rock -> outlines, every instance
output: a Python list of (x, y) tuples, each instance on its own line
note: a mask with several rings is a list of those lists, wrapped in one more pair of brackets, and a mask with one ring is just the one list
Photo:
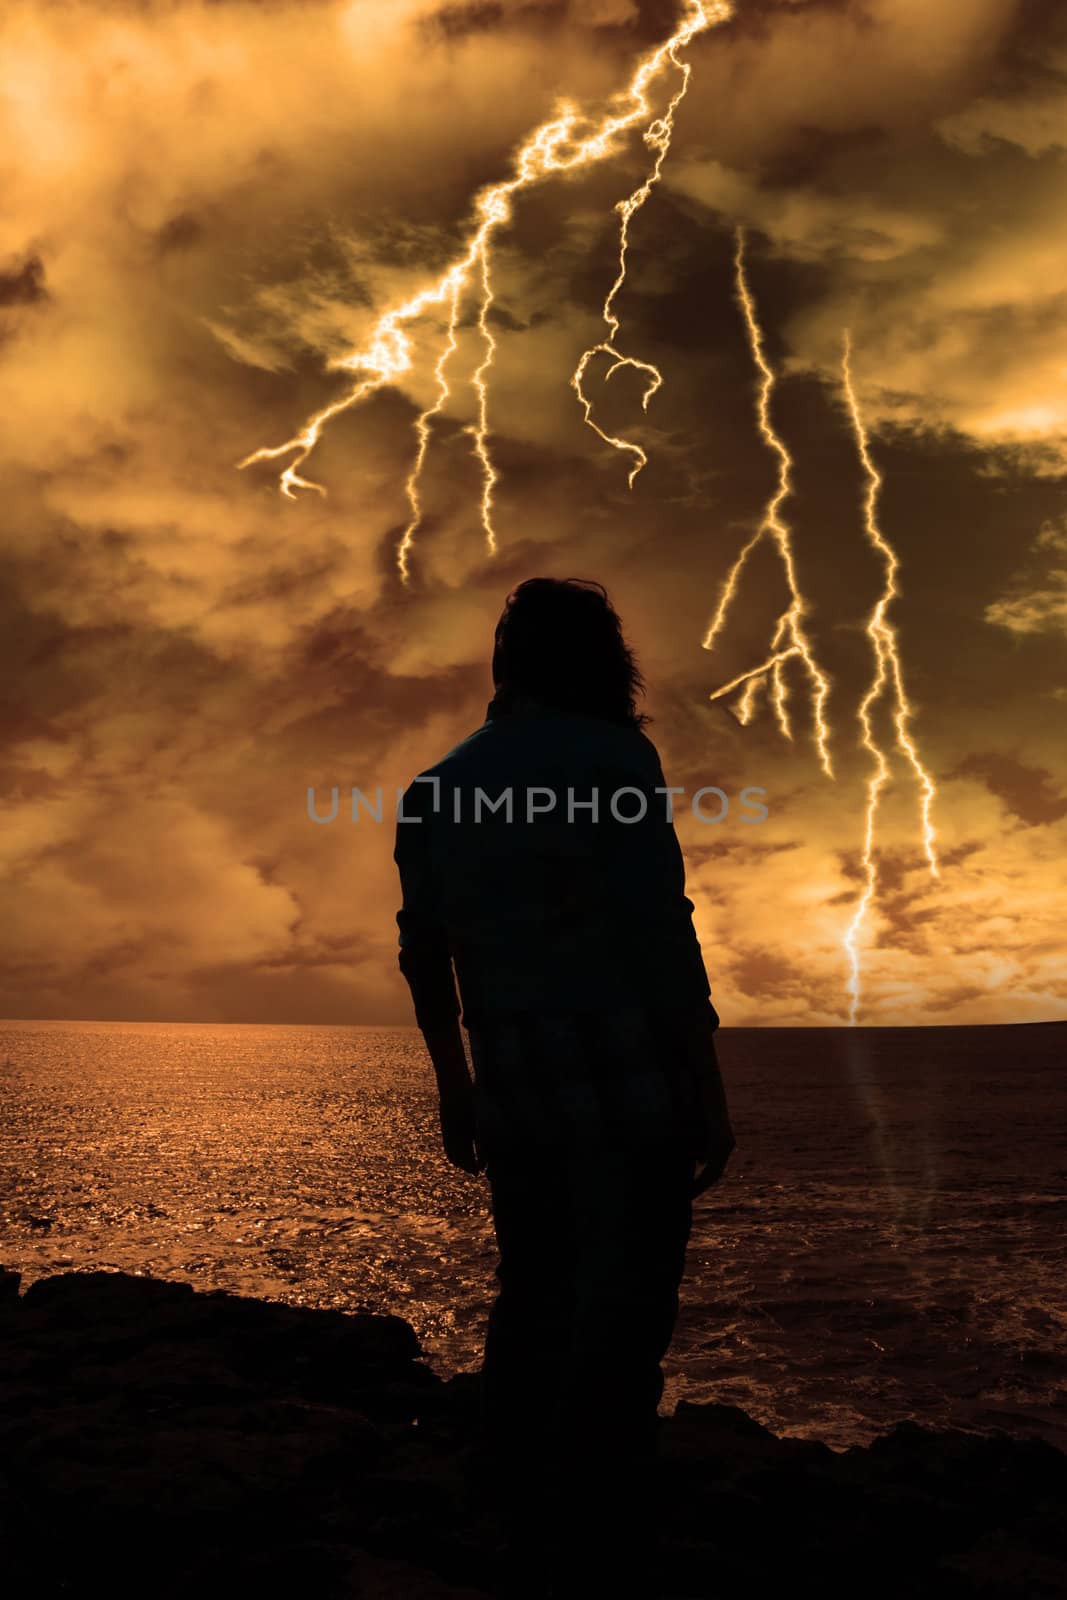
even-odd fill
[[(467, 1373), (442, 1383), (425, 1363), (414, 1331), (400, 1319), (283, 1306), (121, 1273), (69, 1273), (38, 1281), (19, 1298), (17, 1273), (0, 1281), (0, 1526), (9, 1592), (48, 1596), (100, 1590), (117, 1599), (202, 1600), (233, 1593), (306, 1594), (318, 1600), (468, 1600), (500, 1592), (502, 1541), (478, 1444), (479, 1379)], [(662, 1576), (665, 1595), (696, 1600), (735, 1588), (762, 1595), (803, 1581), (829, 1600), (862, 1593), (866, 1600), (1038, 1600), (1067, 1593), (1067, 1549), (1060, 1512), (1067, 1494), (1067, 1456), (1040, 1441), (935, 1431), (907, 1421), (868, 1447), (838, 1452), (816, 1442), (779, 1438), (734, 1406), (682, 1404), (662, 1425)]]

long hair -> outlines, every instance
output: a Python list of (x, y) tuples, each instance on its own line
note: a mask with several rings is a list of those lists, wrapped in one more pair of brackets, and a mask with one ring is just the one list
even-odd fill
[(508, 596), (495, 632), (492, 672), (497, 691), (493, 704), (495, 712), (506, 712), (520, 698), (528, 697), (561, 711), (594, 716), (640, 729), (650, 719), (637, 710), (637, 700), (644, 690), (644, 680), (604, 586), (591, 580), (534, 578), (519, 584)]

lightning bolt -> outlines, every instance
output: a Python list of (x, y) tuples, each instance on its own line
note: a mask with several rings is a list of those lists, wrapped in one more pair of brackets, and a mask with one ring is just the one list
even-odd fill
[(435, 403), (419, 415), (415, 423), (417, 446), (414, 462), (405, 484), (405, 488), (410, 510), (410, 519), (401, 539), (397, 552), (398, 568), (405, 583), (410, 575), (409, 558), (416, 534), (421, 524), (423, 512), (420, 493), (420, 480), (430, 440), (432, 419), (441, 412), (450, 394), (445, 369), (450, 358), (457, 348), (457, 333), (460, 308), (459, 282), (452, 284), (450, 299), (450, 313), (445, 344), (435, 364), (434, 374), (438, 392)]
[(495, 358), (496, 342), (488, 322), (493, 296), (490, 273), (490, 258), (487, 245), (483, 245), (480, 254), (481, 295), (478, 319), (478, 327), (483, 343), (483, 358), (473, 375), (472, 381), (478, 397), (478, 420), (473, 432), (475, 453), (482, 470), (482, 490), (480, 502), (480, 515), (490, 555), (496, 553), (497, 545), (492, 520), (492, 496), (498, 477), (488, 447), (488, 374)]
[[(401, 580), (410, 578), (410, 555), (422, 516), (420, 484), (434, 424), (451, 394), (447, 373), (465, 297), (474, 291), (478, 297), (477, 327), (482, 341), (482, 357), (470, 380), (477, 399), (477, 421), (471, 431), (482, 476), (480, 519), (489, 554), (498, 546), (492, 516), (496, 472), (490, 452), (489, 377), (497, 348), (487, 321), (492, 308), (491, 251), (496, 233), (512, 219), (514, 196), (550, 177), (596, 164), (615, 152), (620, 137), (652, 118), (651, 86), (669, 64), (682, 73), (682, 81), (663, 116), (650, 121), (643, 137), (657, 155), (648, 179), (619, 208), (622, 219), (619, 275), (604, 305), (610, 337), (585, 355), (571, 382), (586, 405), (580, 381), (592, 356), (603, 350), (615, 361), (608, 374), (627, 364), (646, 372), (645, 406), (663, 379), (654, 366), (620, 355), (613, 343), (619, 327), (612, 305), (624, 279), (630, 221), (658, 181), (673, 131), (674, 115), (688, 85), (691, 68), (676, 54), (702, 32), (733, 15), (732, 0), (686, 0), (684, 15), (669, 38), (640, 59), (626, 88), (613, 98), (610, 111), (596, 119), (584, 118), (566, 101), (519, 146), (510, 177), (481, 191), (475, 198), (472, 224), (458, 255), (433, 283), (382, 314), (371, 329), (366, 346), (329, 363), (329, 369), (349, 373), (354, 380), (346, 392), (314, 413), (299, 432), (278, 446), (260, 448), (244, 458), (238, 467), (293, 456), (279, 478), (281, 493), (295, 500), (298, 488), (325, 494), (324, 487), (300, 474), (329, 423), (409, 372), (415, 363), (410, 328), (428, 315), (447, 308), (443, 348), (434, 367), (437, 398), (415, 421), (416, 455), (406, 486), (410, 517), (396, 552)], [(647, 458), (639, 446), (611, 437), (592, 421), (590, 402), (585, 417), (605, 441), (635, 456), (630, 483)]]
[[(735, 281), (738, 303), (742, 311), (753, 361), (758, 372), (757, 419), (761, 436), (778, 461), (777, 480), (757, 529), (745, 544), (725, 580), (719, 600), (703, 640), (704, 649), (712, 650), (733, 604), (748, 557), (767, 536), (773, 538), (783, 565), (789, 593), (789, 605), (779, 618), (766, 659), (713, 692), (709, 699), (718, 700), (743, 685), (769, 679), (773, 706), (780, 730), (786, 738), (792, 738), (785, 667), (790, 660), (800, 661), (811, 683), (814, 719), (814, 735), (820, 763), (827, 776), (833, 776), (825, 709), (831, 682), (818, 663), (803, 621), (809, 609), (800, 591), (794, 559), (791, 530), (781, 511), (792, 492), (792, 456), (774, 425), (771, 406), (776, 383), (775, 373), (767, 361), (757, 307), (747, 280), (744, 255), (745, 236), (743, 227), (736, 230)], [(737, 715), (744, 724), (752, 714), (755, 689), (745, 689)]]
[(751, 676), (747, 680), (736, 707), (736, 714), (742, 726), (747, 726), (754, 714), (756, 702), (761, 692), (766, 686), (767, 680), (765, 676)]
[(585, 393), (583, 384), (588, 365), (598, 355), (606, 355), (612, 362), (605, 375), (605, 382), (621, 369), (629, 367), (646, 375), (641, 404), (645, 413), (652, 397), (663, 384), (662, 374), (653, 364), (621, 354), (615, 343), (622, 325), (613, 307), (627, 276), (630, 225), (635, 214), (643, 207), (660, 178), (673, 135), (676, 113), (688, 90), (692, 69), (690, 63), (679, 60), (677, 52), (701, 25), (694, 21), (689, 25), (690, 31), (674, 38), (664, 48), (664, 55), (681, 74), (681, 80), (663, 116), (654, 120), (644, 132), (644, 141), (656, 156), (647, 178), (625, 199), (616, 205), (620, 220), (617, 275), (603, 303), (602, 318), (608, 329), (607, 337), (584, 352), (572, 377), (571, 384), (583, 409), (585, 422), (610, 446), (634, 457), (627, 481), (631, 489), (638, 474), (647, 463), (647, 454), (639, 445), (608, 433), (594, 420), (592, 402)]
[(889, 761), (874, 731), (872, 712), (883, 696), (889, 692), (897, 747), (910, 765), (920, 788), (920, 814), (924, 851), (932, 877), (940, 877), (932, 810), (937, 788), (921, 759), (909, 726), (912, 711), (905, 690), (897, 635), (888, 615), (892, 601), (898, 597), (899, 559), (881, 529), (878, 512), (883, 480), (870, 455), (868, 432), (858, 403), (852, 373), (850, 336), (846, 331), (842, 362), (843, 389), (866, 485), (863, 506), (864, 530), (869, 543), (883, 560), (884, 585), (865, 626), (873, 648), (875, 667), (872, 681), (858, 708), (862, 744), (872, 756), (873, 767), (868, 782), (863, 858), (865, 885), (843, 941), (850, 965), (850, 1026), (856, 1023), (861, 997), (860, 935), (877, 888), (876, 830), (881, 793), (890, 777)]

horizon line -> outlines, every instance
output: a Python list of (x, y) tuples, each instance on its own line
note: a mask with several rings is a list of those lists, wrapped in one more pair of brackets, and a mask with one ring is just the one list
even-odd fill
[[(345, 1028), (375, 1030), (398, 1029), (415, 1032), (420, 1031), (414, 1022), (291, 1021), (246, 1019), (242, 1020), (174, 1018), (62, 1017), (0, 1017), (0, 1027), (9, 1024), (36, 1024), (118, 1026), (274, 1027), (283, 1028)], [(720, 1024), (718, 1032), (835, 1031), (852, 1034), (881, 1031), (1046, 1027), (1067, 1026), (1067, 1016), (999, 1022), (930, 1022), (853, 1024), (847, 1023), (814, 1023)]]

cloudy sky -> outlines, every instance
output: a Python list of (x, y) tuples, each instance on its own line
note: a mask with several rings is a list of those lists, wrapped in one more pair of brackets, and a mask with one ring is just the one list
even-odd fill
[[(332, 422), (302, 471), (328, 492), (278, 493), (279, 460), (236, 469), (249, 452), (288, 440), (353, 381), (335, 365), (464, 253), (477, 194), (512, 175), (514, 151), (567, 100), (594, 130), (641, 61), (686, 14), (667, 0), (272, 0), (8, 1), (1, 24), (0, 395), (5, 916), (0, 921), (0, 1006), (8, 1016), (380, 1022), (409, 1019), (395, 965), (396, 886), (390, 825), (309, 822), (306, 790), (403, 784), (483, 719), (492, 628), (508, 587), (533, 573), (596, 577), (608, 584), (647, 671), (652, 729), (671, 783), (766, 789), (766, 823), (678, 821), (715, 1001), (727, 1024), (838, 1023), (849, 1017), (847, 934), (863, 885), (864, 807), (871, 766), (857, 717), (876, 662), (866, 624), (882, 590), (885, 565), (864, 534), (864, 478), (840, 383), (843, 332), (882, 487), (880, 526), (900, 561), (894, 622), (916, 749), (936, 785), (937, 880), (923, 856), (915, 772), (894, 746), (891, 700), (871, 712), (892, 770), (877, 823), (877, 888), (860, 935), (863, 1022), (944, 1024), (1067, 1018), (1063, 864), (1067, 846), (1067, 21), (1052, 0), (738, 0), (734, 19), (702, 31), (680, 55), (693, 69), (660, 183), (633, 222), (618, 345), (661, 369), (664, 383), (643, 415), (639, 373), (592, 362), (586, 384), (597, 422), (649, 455), (631, 493), (626, 459), (585, 426), (569, 379), (583, 351), (602, 338), (601, 305), (617, 270), (618, 213), (652, 159), (638, 125), (596, 162), (528, 186), (492, 242), (494, 363), (489, 398), (498, 554), (486, 555), (473, 444), (478, 295), (463, 298), (449, 396), (430, 437), (409, 584), (396, 571), (418, 412), (434, 401), (440, 312), (411, 324), (411, 368)], [(715, 689), (763, 661), (789, 593), (773, 540), (752, 554), (713, 651), (701, 645), (730, 566), (761, 521), (778, 465), (756, 425), (756, 370), (733, 282), (737, 228), (776, 386), (771, 416), (795, 463), (788, 519), (811, 649), (827, 678), (832, 780), (814, 751), (810, 684), (796, 659), (784, 666), (794, 738), (785, 740), (764, 694), (746, 725)], [(658, 114), (681, 82), (669, 67), (649, 89)]]

